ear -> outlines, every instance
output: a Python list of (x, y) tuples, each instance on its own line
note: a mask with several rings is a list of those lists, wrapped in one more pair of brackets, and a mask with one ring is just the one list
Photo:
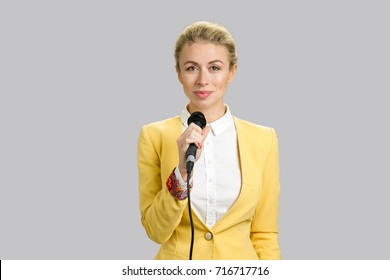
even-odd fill
[(178, 65), (176, 65), (175, 69), (176, 67), (176, 70), (178, 77), (179, 82), (182, 84), (182, 81), (180, 69)]
[(229, 71), (229, 80), (228, 78), (229, 83), (233, 81), (234, 80), (237, 68), (237, 64), (234, 64)]

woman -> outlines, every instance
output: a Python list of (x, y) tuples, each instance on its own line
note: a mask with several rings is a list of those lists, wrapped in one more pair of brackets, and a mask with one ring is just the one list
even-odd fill
[[(274, 129), (253, 124), (232, 116), (229, 108), (224, 102), (224, 96), (230, 82), (234, 79), (237, 67), (237, 60), (234, 41), (231, 35), (223, 26), (208, 22), (195, 22), (186, 28), (179, 37), (176, 43), (175, 55), (178, 78), (189, 101), (180, 116), (147, 125), (142, 128), (138, 144), (138, 158), (140, 205), (142, 223), (149, 237), (162, 246), (154, 259), (188, 259), (191, 239), (190, 220), (188, 212), (186, 158), (186, 153), (190, 144), (194, 143), (197, 147), (195, 166), (190, 176), (191, 189), (190, 193), (195, 236), (194, 241), (193, 259), (281, 259), (278, 239), (279, 170), (278, 145)], [(195, 111), (203, 112), (208, 124), (203, 129), (194, 123), (187, 125), (187, 118)]]

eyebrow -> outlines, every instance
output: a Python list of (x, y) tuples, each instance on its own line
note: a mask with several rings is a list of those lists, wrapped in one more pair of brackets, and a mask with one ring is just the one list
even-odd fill
[[(218, 62), (222, 64), (224, 64), (221, 60), (217, 59), (212, 61), (211, 61), (207, 64), (210, 64)], [(185, 65), (188, 64), (192, 64), (199, 65), (197, 62), (193, 61), (187, 61), (183, 64)]]

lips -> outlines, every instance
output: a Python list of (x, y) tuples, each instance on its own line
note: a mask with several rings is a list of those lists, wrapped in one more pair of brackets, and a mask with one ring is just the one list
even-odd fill
[(194, 91), (194, 94), (198, 97), (202, 99), (204, 99), (211, 95), (212, 93), (212, 91), (198, 90), (200, 91)]

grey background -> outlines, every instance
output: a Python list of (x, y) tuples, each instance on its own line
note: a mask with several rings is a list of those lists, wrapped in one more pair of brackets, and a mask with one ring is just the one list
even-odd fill
[(233, 33), (238, 45), (239, 65), (236, 79), (229, 89), (226, 100), (235, 115), (253, 122), (274, 127), (279, 135), (282, 192), (280, 207), (280, 242), (284, 259), (390, 259), (390, 228), (388, 220), (390, 187), (389, 172), (390, 141), (388, 104), (390, 64), (389, 5), (387, 1), (250, 1), (155, 1), (1, 1), (0, 6), (0, 126), (0, 259), (151, 259), (159, 247), (148, 239), (141, 225), (138, 204), (136, 152), (138, 134), (142, 124), (178, 115), (187, 101), (174, 72), (173, 48), (177, 36), (186, 25), (197, 20), (209, 20), (222, 23)]

